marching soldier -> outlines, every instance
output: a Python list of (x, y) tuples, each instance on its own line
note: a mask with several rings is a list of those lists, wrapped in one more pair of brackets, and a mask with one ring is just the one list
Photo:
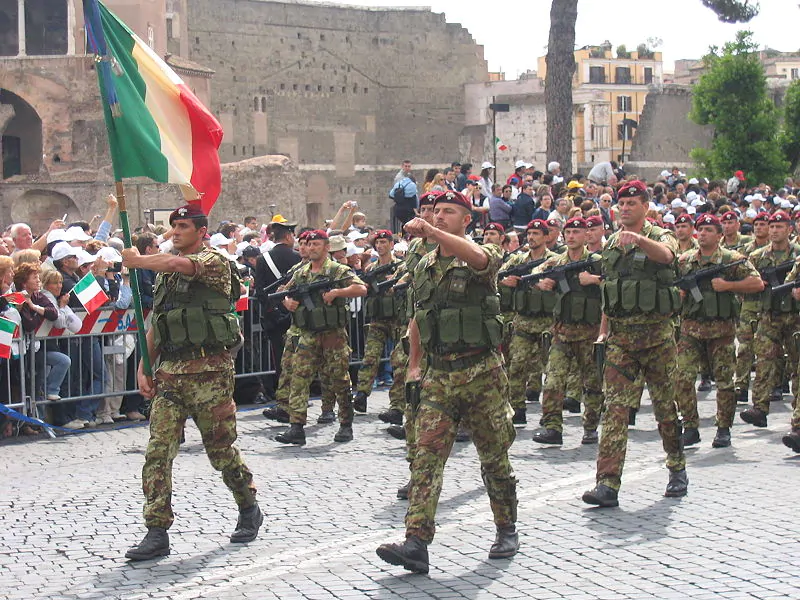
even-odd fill
[[(796, 394), (797, 386), (796, 375), (798, 356), (793, 334), (800, 329), (800, 316), (798, 312), (800, 306), (791, 293), (772, 294), (770, 285), (762, 293), (762, 311), (753, 343), (756, 360), (755, 378), (753, 384), (752, 407), (740, 412), (741, 419), (757, 427), (766, 427), (770, 401), (773, 390), (781, 385), (783, 357), (788, 354), (789, 361), (785, 368), (794, 372), (792, 389)], [(789, 241), (791, 222), (787, 213), (780, 210), (770, 216), (769, 229), (770, 244), (753, 252), (749, 258), (762, 275), (773, 267), (790, 264), (800, 256), (800, 246)], [(784, 278), (776, 273), (777, 280), (772, 282), (782, 283)]]
[(679, 255), (691, 250), (698, 249), (698, 244), (694, 237), (695, 227), (693, 217), (687, 213), (683, 213), (675, 219), (675, 237), (677, 238)]
[(345, 299), (366, 296), (367, 288), (350, 268), (329, 258), (329, 241), (327, 233), (320, 229), (307, 233), (306, 239), (309, 262), (295, 271), (286, 289), (290, 291), (327, 278), (331, 284), (326, 291), (316, 290), (308, 292), (314, 307), (308, 307), (289, 295), (283, 301), (284, 305), (293, 315), (293, 323), (301, 330), (293, 363), (289, 402), (290, 428), (274, 437), (279, 443), (305, 445), (304, 427), (306, 423), (309, 385), (315, 373), (320, 371), (322, 380), (327, 383), (339, 407), (340, 428), (333, 440), (337, 442), (352, 441), (353, 410), (348, 369), (350, 354), (346, 328), (347, 320)]
[(569, 292), (556, 287), (557, 282), (550, 278), (545, 278), (536, 283), (541, 291), (556, 291), (552, 345), (547, 363), (542, 405), (541, 429), (534, 432), (533, 439), (536, 443), (562, 445), (563, 418), (562, 413), (563, 398), (571, 370), (583, 384), (584, 413), (583, 418), (584, 434), (582, 444), (594, 444), (598, 441), (597, 429), (602, 409), (602, 391), (598, 370), (593, 357), (594, 343), (598, 336), (601, 318), (600, 273), (600, 255), (589, 252), (585, 245), (587, 230), (586, 221), (580, 217), (573, 217), (564, 224), (564, 237), (568, 252), (549, 259), (533, 272), (539, 273), (576, 262), (596, 262), (578, 270), (569, 271), (565, 276), (569, 286)]
[(689, 487), (672, 382), (676, 353), (672, 317), (680, 303), (677, 291), (673, 288), (677, 242), (671, 232), (653, 225), (646, 220), (649, 203), (647, 188), (641, 181), (631, 181), (619, 190), (618, 213), (621, 229), (611, 236), (602, 254), (603, 280), (602, 287), (604, 314), (598, 340), (607, 344), (604, 374), (605, 408), (597, 462), (596, 487), (583, 495), (583, 502), (604, 507), (617, 506), (619, 490), (627, 445), (629, 410), (638, 404), (640, 389), (635, 380), (641, 372), (650, 392), (670, 474), (665, 496), (676, 497), (685, 495)]
[[(797, 399), (797, 393), (794, 389), (795, 395), (792, 417), (791, 416), (790, 432), (782, 437), (782, 441), (785, 446), (791, 449), (796, 453), (800, 453), (800, 403)], [(786, 278), (787, 281), (796, 281), (800, 275), (800, 269), (796, 263), (793, 269)], [(795, 302), (800, 302), (800, 288), (794, 288), (791, 293)]]
[(557, 254), (560, 254), (566, 251), (566, 247), (560, 240), (561, 234), (561, 230), (563, 222), (557, 217), (549, 217), (546, 222), (549, 230), (546, 246), (548, 250)]
[(252, 474), (243, 461), (236, 445), (236, 406), (233, 399), (234, 369), (231, 349), (241, 343), (241, 334), (234, 304), (240, 295), (241, 283), (236, 269), (228, 259), (215, 249), (204, 247), (203, 242), (208, 226), (207, 216), (194, 205), (185, 205), (172, 212), (168, 221), (173, 228), (172, 244), (179, 254), (158, 254), (141, 256), (135, 247), (123, 249), (123, 264), (130, 268), (148, 269), (158, 273), (155, 289), (152, 323), (146, 334), (149, 358), (156, 369), (153, 377), (146, 375), (140, 362), (138, 380), (142, 395), (152, 399), (150, 414), (150, 435), (142, 475), (142, 484), (145, 497), (144, 517), (148, 532), (141, 543), (127, 552), (126, 557), (136, 562), (170, 554), (168, 531), (174, 520), (172, 508), (172, 464), (177, 455), (185, 421), (191, 416), (200, 430), (204, 447), (213, 467), (220, 471), (239, 508), (239, 518), (230, 542), (243, 543), (255, 540), (264, 518), (257, 503)]
[(720, 243), (725, 248), (731, 250), (739, 250), (752, 241), (752, 237), (740, 234), (740, 222), (737, 213), (731, 210), (724, 213), (720, 218), (723, 230), (723, 237)]
[[(694, 294), (682, 290), (681, 333), (677, 348), (676, 397), (684, 428), (683, 435), (684, 446), (690, 446), (700, 442), (697, 396), (694, 388), (697, 366), (704, 357), (711, 366), (717, 385), (717, 432), (712, 444), (715, 448), (731, 446), (731, 431), (736, 407), (733, 385), (733, 377), (735, 362), (734, 337), (738, 306), (736, 294), (755, 293), (763, 290), (764, 284), (750, 263), (746, 262), (722, 270), (718, 273), (695, 281)], [(679, 259), (679, 274), (686, 277), (705, 269), (737, 262), (744, 258), (740, 253), (726, 249), (720, 245), (722, 226), (718, 217), (704, 213), (696, 222), (699, 249), (686, 252)]]
[[(498, 533), (488, 558), (505, 558), (516, 554), (519, 544), (515, 525), (517, 508), (516, 482), (508, 457), (508, 451), (515, 437), (506, 391), (507, 380), (501, 356), (497, 352), (502, 332), (496, 281), (503, 250), (492, 244), (478, 245), (464, 238), (466, 229), (471, 222), (471, 202), (458, 192), (442, 192), (435, 199), (435, 228), (419, 217), (404, 226), (409, 233), (437, 242), (438, 248), (423, 258), (413, 273), (414, 315), (409, 325), (410, 347), (407, 381), (420, 381), (421, 393), (416, 415), (417, 447), (412, 467), (412, 482), (406, 519), (406, 538), (403, 543), (380, 545), (377, 555), (387, 562), (421, 574), (429, 571), (428, 546), (435, 534), (435, 511), (441, 489), (444, 466), (450, 454), (459, 422), (465, 419), (470, 427), (481, 464), (481, 469)], [(423, 347), (427, 355), (428, 368), (420, 380)]]
[[(367, 412), (367, 399), (371, 391), (388, 339), (398, 343), (401, 336), (396, 319), (395, 300), (393, 296), (376, 290), (375, 286), (394, 277), (394, 272), (402, 262), (392, 255), (393, 235), (390, 230), (379, 230), (374, 235), (373, 246), (378, 255), (378, 260), (369, 264), (365, 271), (365, 276), (376, 269), (393, 265), (392, 270), (376, 277), (368, 293), (365, 303), (366, 318), (369, 319), (368, 330), (363, 360), (358, 372), (358, 386), (354, 401), (354, 409), (358, 412)], [(398, 410), (396, 415), (389, 415), (389, 423), (402, 424), (402, 413)]]
[[(513, 424), (523, 424), (527, 422), (525, 400), (538, 401), (542, 384), (542, 370), (547, 361), (548, 354), (544, 338), (552, 324), (552, 313), (556, 300), (555, 293), (551, 291), (544, 291), (535, 286), (519, 286), (520, 276), (511, 275), (500, 281), (500, 291), (501, 305), (506, 297), (515, 314), (512, 325), (513, 335), (510, 345), (509, 388), (509, 399), (514, 411)], [(536, 219), (527, 224), (528, 252), (515, 254), (502, 267), (502, 271), (533, 261), (548, 259), (557, 255), (547, 249), (546, 244), (550, 230), (545, 220)]]
[(589, 251), (595, 253), (601, 253), (604, 245), (603, 237), (605, 233), (604, 222), (601, 216), (597, 215), (593, 215), (586, 218), (587, 229), (586, 238), (586, 246)]
[[(751, 374), (755, 357), (753, 349), (753, 341), (755, 332), (757, 328), (761, 310), (761, 294), (744, 294), (742, 300), (739, 320), (736, 331), (737, 348), (736, 354), (735, 391), (737, 402), (747, 404), (749, 391)], [(761, 212), (753, 220), (754, 236), (753, 240), (742, 247), (742, 254), (749, 257), (756, 250), (769, 244), (769, 213)]]

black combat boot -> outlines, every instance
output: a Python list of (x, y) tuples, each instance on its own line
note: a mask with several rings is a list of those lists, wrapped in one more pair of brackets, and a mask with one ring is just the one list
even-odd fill
[(411, 478), (403, 487), (398, 488), (397, 492), (396, 497), (401, 500), (408, 500), (411, 486)]
[(669, 481), (664, 494), (665, 497), (681, 497), (686, 495), (688, 491), (688, 476), (685, 469), (678, 471), (670, 472)]
[(618, 497), (618, 491), (603, 484), (597, 484), (594, 489), (584, 492), (582, 499), (585, 503), (602, 507), (615, 507), (619, 506)]
[(384, 544), (378, 547), (376, 551), (377, 555), (383, 560), (389, 564), (401, 566), (407, 570), (417, 573), (426, 574), (429, 572), (429, 562), (427, 544), (422, 540), (415, 536), (410, 536), (401, 544)]
[(515, 555), (519, 549), (519, 540), (515, 525), (512, 524), (506, 527), (498, 527), (495, 540), (490, 549), (488, 559), (508, 558)]
[(166, 529), (158, 527), (148, 527), (148, 532), (143, 540), (135, 547), (127, 551), (125, 557), (132, 561), (140, 561), (149, 560), (157, 557), (170, 555), (169, 537)]
[(317, 424), (329, 424), (335, 422), (336, 416), (333, 411), (323, 411), (317, 420)]
[(710, 375), (706, 374), (701, 374), (701, 379), (700, 383), (697, 388), (697, 392), (707, 392), (711, 390), (711, 382)]
[(628, 421), (628, 425), (631, 426), (635, 426), (636, 424), (636, 419), (638, 411), (638, 409), (633, 408), (629, 408)]
[(254, 540), (257, 536), (259, 529), (263, 522), (263, 515), (257, 503), (245, 509), (240, 508), (236, 528), (230, 538), (231, 543), (246, 543)]
[(303, 425), (298, 423), (292, 423), (289, 428), (274, 437), (275, 441), (285, 444), (290, 444), (305, 445), (306, 441), (306, 438)]
[(382, 412), (378, 414), (379, 418), (382, 422), (397, 425), (402, 425), (403, 421), (403, 412), (398, 409), (392, 408)]
[(522, 425), (527, 424), (526, 407), (521, 407), (523, 408), (518, 408), (514, 409), (514, 414), (511, 422), (515, 425)]
[(356, 412), (365, 413), (367, 410), (367, 401), (368, 395), (362, 391), (358, 391), (355, 395), (353, 401), (353, 407)]
[(282, 408), (278, 406), (274, 406), (266, 408), (262, 411), (262, 415), (266, 418), (271, 420), (275, 420), (281, 423), (289, 423), (290, 419), (289, 414)]
[(789, 433), (782, 437), (782, 441), (785, 446), (791, 449), (796, 453), (800, 453), (800, 429), (794, 429)]
[(716, 448), (729, 447), (731, 444), (731, 437), (730, 428), (724, 427), (718, 427), (717, 432), (713, 441), (712, 442), (712, 447)]
[(701, 440), (698, 428), (686, 427), (683, 432), (682, 436), (683, 446), (686, 447), (691, 446), (700, 442)]
[(581, 412), (581, 405), (580, 401), (570, 397), (565, 397), (563, 401), (563, 409), (566, 410), (570, 413), (577, 414)]
[(334, 437), (334, 442), (348, 442), (353, 440), (353, 435), (352, 424), (341, 424), (339, 429)]
[(767, 427), (767, 415), (762, 410), (752, 407), (745, 410), (740, 413), (740, 418), (747, 423), (748, 423), (757, 427)]
[(538, 403), (540, 400), (540, 392), (533, 390), (526, 390), (525, 395), (526, 393), (526, 403)]
[(561, 432), (551, 429), (542, 428), (534, 431), (532, 438), (535, 442), (542, 444), (559, 445), (563, 445), (563, 437)]
[(599, 436), (596, 430), (584, 430), (584, 433), (582, 437), (581, 444), (588, 445), (592, 445), (598, 443)]
[(405, 440), (406, 438), (406, 432), (404, 426), (395, 425), (391, 425), (386, 430), (390, 435), (396, 439)]

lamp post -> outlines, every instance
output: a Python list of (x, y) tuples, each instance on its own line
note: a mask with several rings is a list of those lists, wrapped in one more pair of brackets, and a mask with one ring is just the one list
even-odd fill
[(494, 95), (492, 98), (492, 102), (489, 106), (489, 108), (492, 112), (492, 133), (493, 155), (493, 159), (492, 163), (495, 167), (495, 179), (497, 179), (497, 159), (496, 161), (497, 149), (496, 124), (496, 112), (509, 112), (510, 108), (510, 105), (506, 103), (499, 104), (495, 102), (496, 98)]

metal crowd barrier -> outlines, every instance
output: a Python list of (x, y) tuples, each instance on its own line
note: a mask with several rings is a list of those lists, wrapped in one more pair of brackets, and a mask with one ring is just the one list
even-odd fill
[[(95, 403), (103, 399), (138, 394), (136, 375), (139, 359), (136, 324), (133, 310), (101, 309), (89, 314), (76, 310), (84, 325), (76, 334), (53, 328), (50, 322), (44, 322), (36, 332), (23, 335), (17, 343), (20, 348), (18, 359), (0, 361), (0, 393), (4, 393), (3, 404), (25, 415), (45, 420), (48, 407), (56, 407), (78, 402)], [(236, 356), (236, 379), (275, 375), (276, 367), (272, 345), (262, 325), (262, 304), (254, 297), (250, 297), (248, 310), (239, 313), (245, 341)], [(351, 350), (350, 368), (358, 367), (362, 361), (365, 347), (366, 327), (363, 301), (355, 304), (357, 312), (350, 312), (349, 333)], [(47, 352), (58, 352), (69, 358), (70, 366), (59, 389), (60, 400), (47, 400), (46, 380), (48, 372)], [(385, 351), (381, 362), (389, 362), (389, 352)], [(150, 323), (146, 310), (146, 324)], [(90, 404), (90, 411), (97, 408)]]

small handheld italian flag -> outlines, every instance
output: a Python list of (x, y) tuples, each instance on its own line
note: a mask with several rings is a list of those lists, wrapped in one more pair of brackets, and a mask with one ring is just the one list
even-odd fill
[(8, 359), (11, 355), (11, 346), (13, 337), (17, 327), (16, 323), (6, 318), (0, 317), (0, 358)]
[(11, 304), (18, 305), (22, 305), (25, 301), (25, 297), (22, 293), (18, 292), (12, 292), (14, 293), (9, 293), (2, 296), (4, 298)]
[(76, 296), (88, 313), (91, 313), (108, 301), (108, 297), (91, 272), (85, 276), (73, 287), (72, 291)]
[(246, 280), (244, 283), (244, 290), (235, 305), (235, 312), (243, 312), (248, 310), (249, 306), (249, 299), (250, 281)]
[(495, 137), (495, 145), (497, 150), (500, 151), (506, 151), (509, 149), (507, 145), (501, 142), (501, 140), (497, 137)]

